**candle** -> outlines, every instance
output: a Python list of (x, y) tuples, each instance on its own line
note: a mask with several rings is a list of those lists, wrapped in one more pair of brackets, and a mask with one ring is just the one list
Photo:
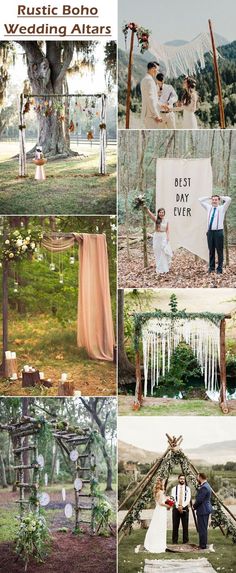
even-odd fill
[(40, 380), (44, 380), (44, 372), (39, 372), (39, 374)]
[(29, 365), (25, 365), (24, 368), (24, 372), (29, 372)]
[(11, 359), (11, 351), (6, 351), (5, 354), (6, 359)]
[(11, 357), (12, 359), (16, 359), (16, 352), (11, 352)]
[(61, 377), (61, 381), (63, 382), (67, 381), (67, 373), (62, 373)]
[(75, 391), (74, 393), (74, 397), (81, 397), (81, 391)]

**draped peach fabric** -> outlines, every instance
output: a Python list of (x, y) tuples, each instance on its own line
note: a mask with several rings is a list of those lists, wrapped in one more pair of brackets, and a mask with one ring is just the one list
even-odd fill
[(52, 252), (62, 252), (72, 247), (76, 240), (79, 244), (80, 260), (79, 264), (78, 293), (77, 343), (79, 347), (84, 347), (91, 358), (99, 360), (113, 361), (114, 335), (111, 306), (108, 259), (106, 237), (104, 234), (83, 234), (73, 233), (73, 237), (53, 237), (45, 236), (42, 241), (42, 246)]
[(86, 348), (89, 355), (92, 359), (113, 361), (114, 334), (111, 307), (107, 247), (105, 235), (91, 234), (74, 234), (75, 238), (79, 242), (80, 248), (79, 283), (78, 306), (78, 317), (77, 338), (78, 346)]

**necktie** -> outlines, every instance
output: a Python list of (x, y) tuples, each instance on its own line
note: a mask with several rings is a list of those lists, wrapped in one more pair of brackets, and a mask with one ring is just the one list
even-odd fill
[(180, 486), (179, 499), (179, 505), (182, 506), (183, 504), (183, 486)]
[(215, 217), (216, 207), (214, 207), (213, 210), (210, 221), (209, 226), (209, 230), (211, 230), (214, 218)]

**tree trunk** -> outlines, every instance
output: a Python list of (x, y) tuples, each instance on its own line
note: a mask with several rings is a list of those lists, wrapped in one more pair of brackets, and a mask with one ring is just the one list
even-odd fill
[[(22, 416), (28, 416), (29, 414), (29, 403), (30, 399), (28, 398), (22, 398)], [(30, 461), (30, 452), (28, 451), (24, 451), (23, 454), (23, 464), (25, 465), (29, 465)], [(24, 468), (24, 483), (29, 483), (30, 479), (30, 470), (26, 468), (25, 470)], [(24, 442), (24, 446), (28, 447), (29, 443), (29, 437), (25, 435)]]
[(124, 375), (135, 376), (135, 368), (133, 364), (129, 361), (125, 350), (124, 335), (124, 291), (120, 289), (118, 291), (118, 369), (119, 377)]
[(2, 488), (6, 488), (8, 487), (6, 477), (6, 473), (4, 460), (2, 455), (0, 451), (0, 470), (1, 482), (1, 486)]
[[(138, 169), (138, 190), (140, 194), (144, 194), (144, 157), (147, 144), (148, 136), (145, 131), (146, 130), (142, 130), (138, 132), (139, 134), (139, 146)], [(143, 208), (143, 223), (142, 227), (143, 237), (143, 247), (144, 267), (146, 268), (148, 265), (147, 241), (147, 226), (146, 213)]]
[[(50, 41), (46, 43), (46, 56), (42, 51), (37, 42), (32, 41), (26, 42), (19, 41), (18, 43), (22, 46), (26, 54), (28, 76), (31, 86), (32, 94), (36, 95), (35, 104), (39, 128), (37, 144), (42, 146), (43, 152), (47, 157), (77, 155), (77, 153), (70, 150), (69, 140), (65, 133), (64, 119), (65, 117), (65, 98), (49, 97), (57, 94), (62, 96), (64, 91), (66, 72), (73, 58), (74, 46), (73, 42), (64, 42), (63, 61), (61, 63), (62, 51), (59, 42)], [(37, 98), (37, 96), (45, 96), (45, 98)], [(35, 148), (29, 153), (32, 154)]]

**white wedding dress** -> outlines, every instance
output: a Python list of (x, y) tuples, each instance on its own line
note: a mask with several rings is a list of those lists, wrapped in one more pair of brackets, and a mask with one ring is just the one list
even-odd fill
[(171, 261), (173, 254), (169, 243), (167, 239), (167, 229), (168, 221), (162, 220), (160, 227), (160, 231), (154, 232), (153, 239), (153, 248), (156, 264), (156, 273), (160, 274), (169, 272)]
[(185, 129), (198, 129), (197, 119), (195, 115), (195, 113), (197, 109), (197, 94), (193, 92), (191, 102), (187, 105), (184, 106), (183, 113), (183, 123), (182, 128)]
[(153, 513), (150, 525), (148, 529), (145, 537), (144, 544), (145, 549), (151, 553), (162, 553), (166, 551), (167, 527), (167, 508), (159, 504), (164, 503), (167, 498), (163, 492), (161, 492), (156, 502), (156, 506)]

